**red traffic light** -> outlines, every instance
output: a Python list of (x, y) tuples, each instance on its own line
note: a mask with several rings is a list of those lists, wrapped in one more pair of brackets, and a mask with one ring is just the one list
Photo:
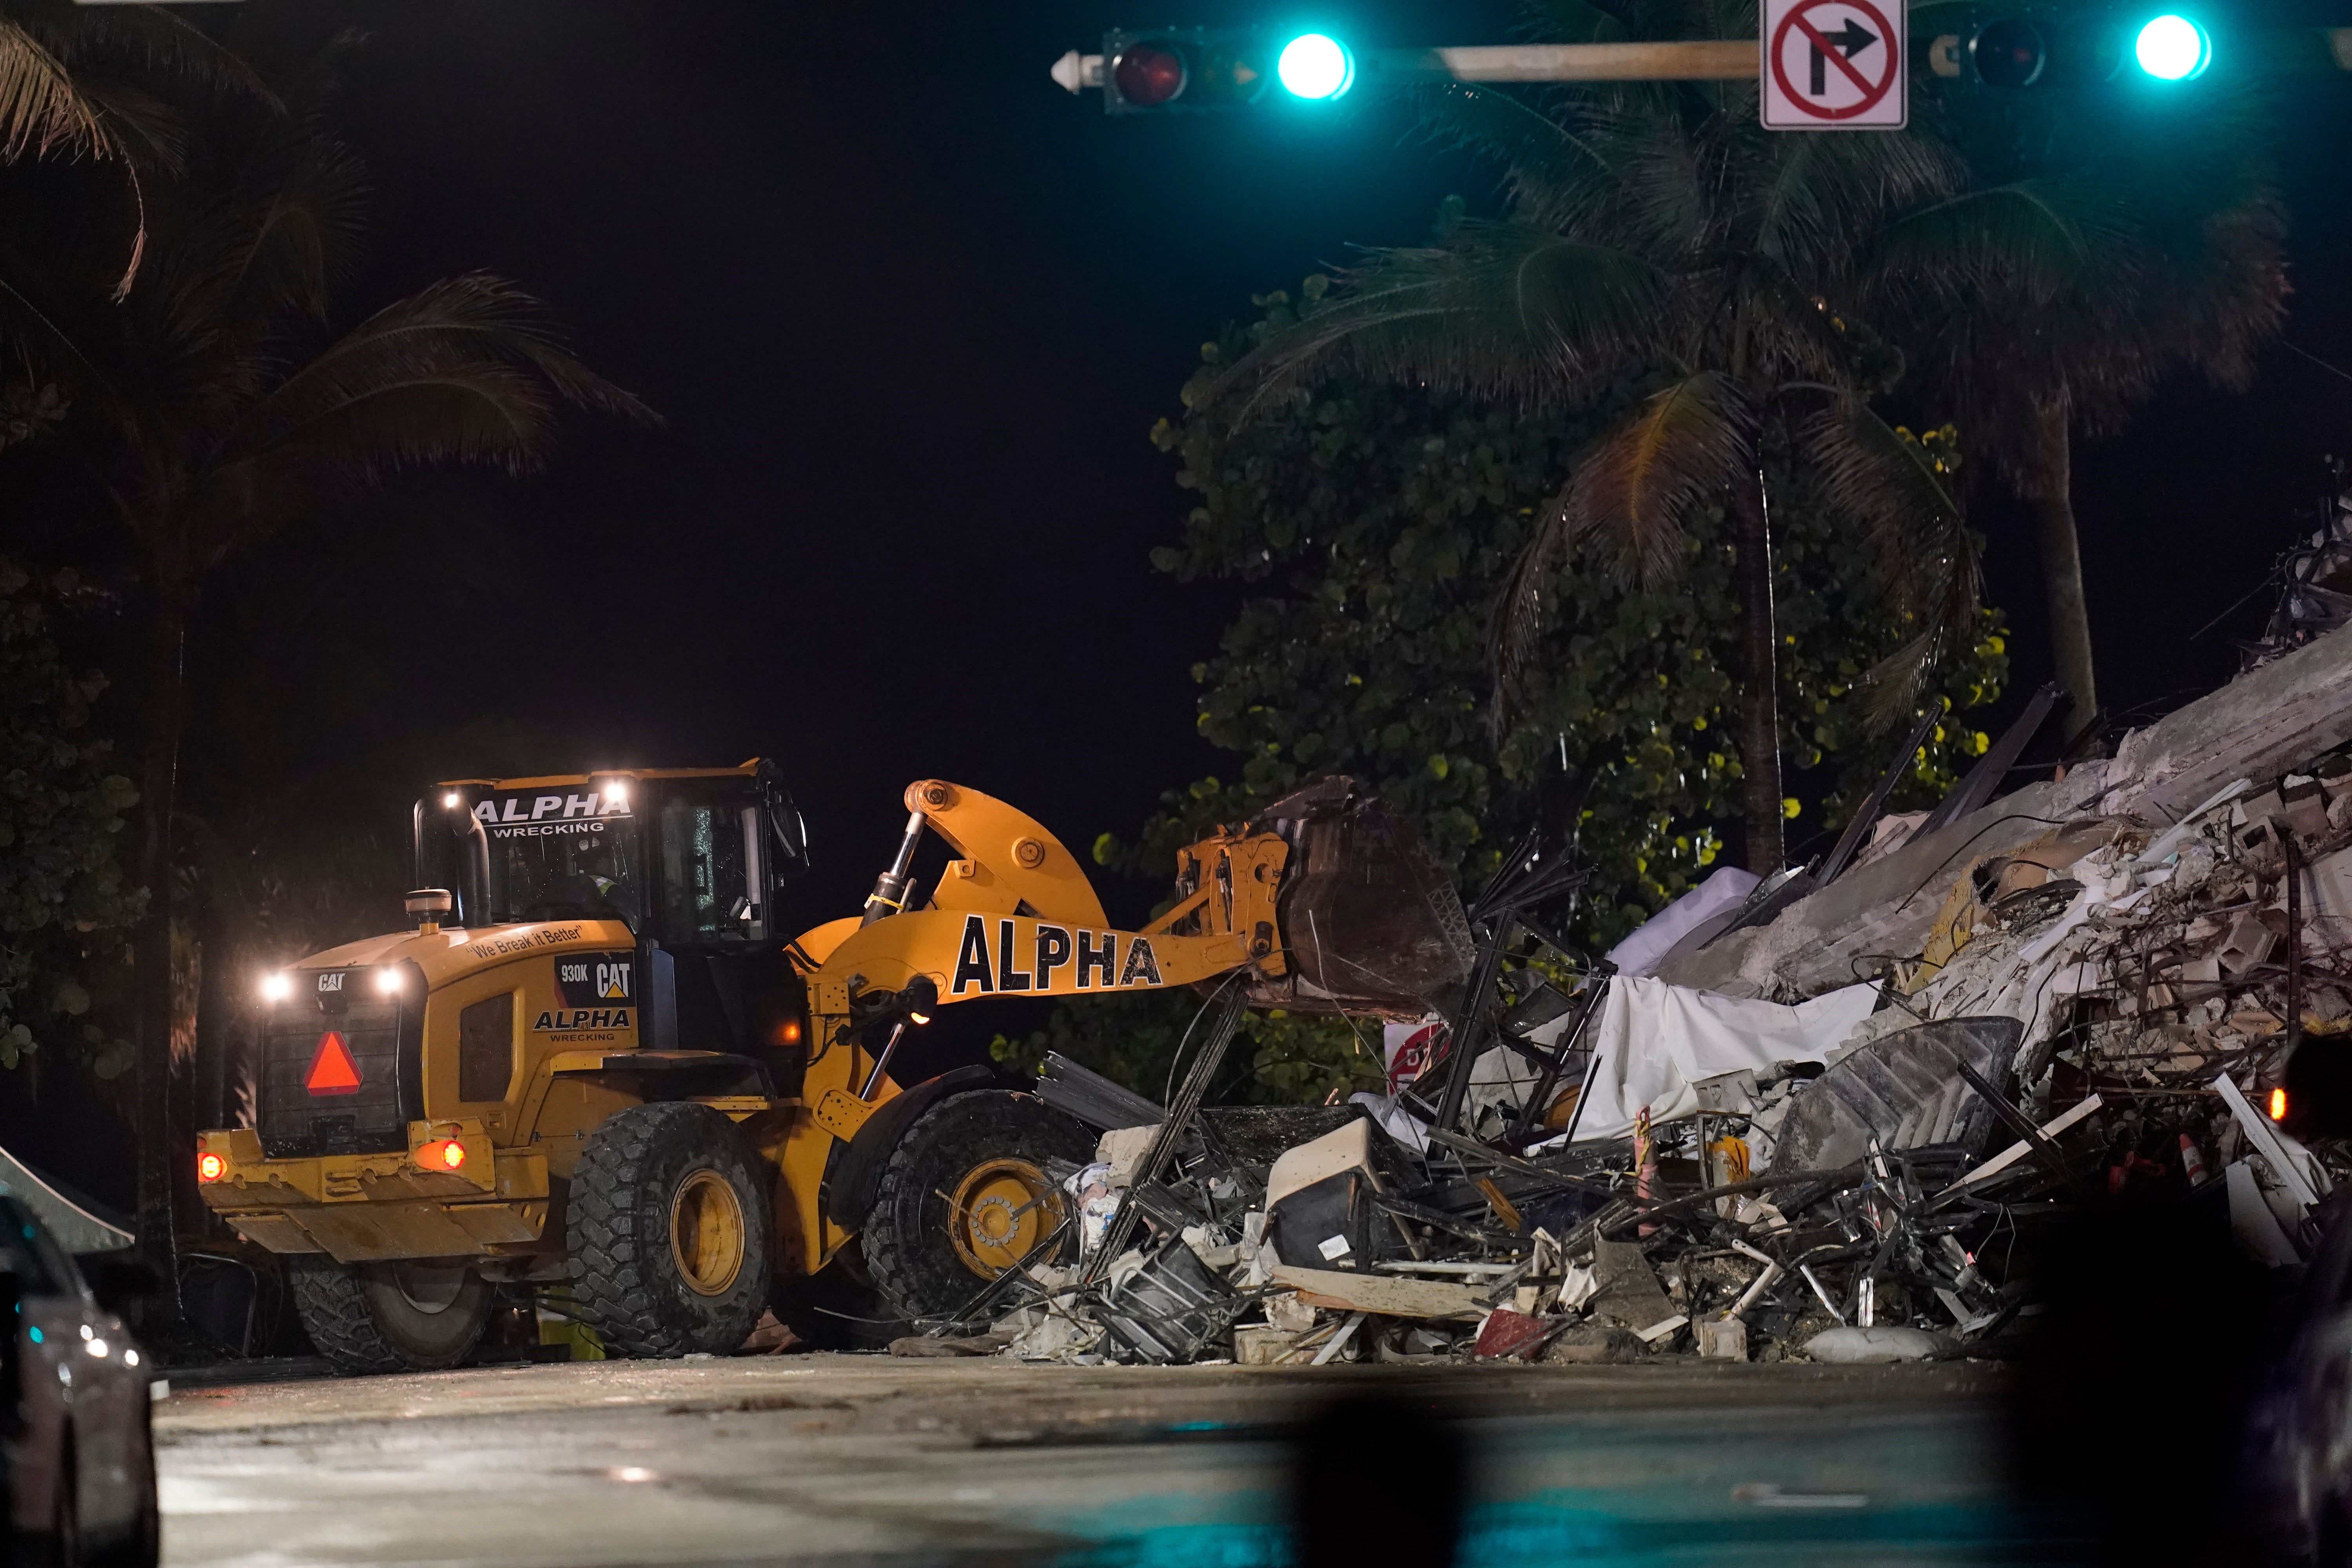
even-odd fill
[(1184, 91), (1189, 75), (1183, 57), (1172, 48), (1155, 43), (1133, 44), (1119, 53), (1111, 64), (1111, 79), (1117, 90), (1129, 104), (1140, 108), (1156, 108), (1171, 102)]
[(1992, 21), (1980, 29), (1970, 43), (1970, 51), (1979, 79), (1989, 86), (2003, 88), (2022, 88), (2033, 85), (2042, 75), (2048, 58), (2042, 32), (2031, 22), (2017, 16)]
[(1090, 67), (1086, 58), (1066, 58), (1055, 79), (1074, 92), (1087, 85), (1100, 85), (1108, 114), (1219, 112), (1244, 110), (1263, 100), (1276, 76), (1276, 52), (1271, 37), (1254, 27), (1185, 27), (1106, 32), (1099, 66)]

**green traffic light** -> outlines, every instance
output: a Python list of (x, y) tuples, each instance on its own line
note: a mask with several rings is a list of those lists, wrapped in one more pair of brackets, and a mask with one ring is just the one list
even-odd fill
[(1352, 56), (1339, 41), (1325, 34), (1308, 33), (1291, 39), (1282, 49), (1276, 63), (1276, 76), (1286, 89), (1297, 98), (1311, 100), (1330, 100), (1344, 95), (1353, 84), (1356, 72)]
[(2147, 22), (2139, 30), (2134, 42), (2134, 57), (2140, 68), (2150, 77), (2167, 82), (2188, 80), (2200, 75), (2211, 64), (2211, 40), (2205, 28), (2188, 16), (2168, 13)]

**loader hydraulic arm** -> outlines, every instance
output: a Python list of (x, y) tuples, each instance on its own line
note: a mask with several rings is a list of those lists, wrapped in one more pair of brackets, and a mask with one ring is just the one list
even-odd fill
[[(908, 786), (907, 832), (863, 910), (804, 932), (785, 949), (808, 983), (811, 1054), (801, 1091), (809, 1110), (792, 1140), (809, 1152), (787, 1161), (830, 1178), (840, 1142), (853, 1139), (877, 1109), (898, 1092), (884, 1070), (896, 1044), (930, 1008), (990, 997), (1082, 995), (1188, 985), (1249, 968), (1270, 977), (1288, 973), (1276, 908), (1290, 847), (1274, 833), (1221, 832), (1179, 856), (1179, 904), (1141, 931), (1115, 930), (1076, 858), (1047, 829), (1003, 802), (963, 786), (931, 779)], [(818, 1179), (794, 1186), (798, 1230), (823, 1258), (848, 1237), (820, 1208)], [(927, 828), (954, 852), (927, 900), (917, 894), (913, 860)]]
[[(918, 782), (906, 792), (909, 831), (862, 915), (818, 927), (793, 945), (810, 976), (815, 1040), (832, 1041), (866, 998), (898, 994), (919, 977), (929, 977), (940, 1005), (1012, 994), (1060, 995), (1190, 984), (1253, 964), (1271, 975), (1286, 972), (1276, 904), (1289, 847), (1273, 833), (1222, 833), (1185, 849), (1179, 858), (1180, 903), (1142, 931), (1113, 930), (1091, 885), (1067, 848), (1033, 818), (979, 791), (937, 780)], [(915, 843), (924, 827), (940, 835), (954, 854), (926, 901), (915, 898), (910, 868)]]
[[(1180, 903), (1140, 932), (1114, 930), (1074, 856), (1043, 826), (1001, 801), (963, 786), (931, 779), (908, 786), (908, 832), (862, 913), (807, 931), (790, 949), (808, 977), (814, 1056), (805, 1091), (814, 1100), (834, 1087), (862, 1104), (892, 1091), (873, 1068), (910, 1020), (901, 997), (919, 989), (923, 1009), (989, 997), (1078, 995), (1193, 984), (1252, 965), (1268, 976), (1286, 973), (1276, 907), (1289, 846), (1271, 833), (1219, 833), (1179, 856)], [(938, 834), (954, 853), (927, 900), (917, 898), (910, 867), (924, 828)], [(847, 1124), (856, 1114), (836, 1101), (835, 1118)]]

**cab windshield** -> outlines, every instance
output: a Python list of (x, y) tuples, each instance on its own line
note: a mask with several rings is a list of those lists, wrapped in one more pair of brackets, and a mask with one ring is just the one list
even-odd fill
[(488, 837), (490, 923), (578, 920), (619, 920), (636, 929), (643, 923), (645, 871), (636, 820), (624, 804), (604, 801), (594, 791), (485, 795), (473, 807)]

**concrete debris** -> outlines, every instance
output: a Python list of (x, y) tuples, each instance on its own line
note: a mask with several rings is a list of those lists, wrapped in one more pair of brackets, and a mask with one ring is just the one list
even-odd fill
[[(2296, 1135), (2284, 1088), (2298, 1051), (2352, 1052), (2352, 627), (2303, 645), (2089, 762), (1968, 812), (1849, 826), (1846, 868), (1824, 879), (1719, 878), (1619, 951), (1637, 975), (1560, 948), (1530, 916), (1574, 878), (1528, 847), (1465, 911), (1474, 949), (1459, 1005), (1442, 1018), (1400, 1009), (1382, 1031), (1383, 1092), (1322, 1108), (1206, 1106), (1197, 1068), (1167, 1109), (1054, 1057), (1038, 1092), (1102, 1134), (1092, 1163), (1057, 1166), (1056, 1267), (1006, 1275), (956, 1321), (927, 1325), (940, 1351), (1067, 1362), (1232, 1359), (1253, 1367), (1460, 1359), (1611, 1364), (1657, 1357), (1865, 1362), (2008, 1352), (2043, 1323), (2036, 1253), (2086, 1212), (2127, 1205), (2186, 1205), (2262, 1265), (2294, 1269), (2317, 1244), (2316, 1207), (2352, 1174), (2343, 1141)], [(1964, 807), (1999, 781), (1972, 773)]]
[(1499, 1309), (1487, 1315), (1475, 1338), (1472, 1353), (1475, 1360), (1512, 1359), (1531, 1360), (1554, 1331), (1566, 1325), (1562, 1323), (1548, 1323), (1541, 1318), (1508, 1309)]
[(1948, 1358), (1959, 1353), (1959, 1344), (1944, 1335), (1900, 1326), (1863, 1327), (1846, 1326), (1826, 1330), (1808, 1342), (1804, 1349), (1811, 1359), (1830, 1363), (1871, 1363)]
[(1612, 1324), (1586, 1322), (1566, 1328), (1545, 1346), (1540, 1359), (1547, 1363), (1574, 1364), (1625, 1364), (1645, 1360), (1650, 1348), (1631, 1331)]
[(1696, 1326), (1695, 1336), (1698, 1354), (1703, 1358), (1744, 1362), (1748, 1360), (1747, 1329), (1744, 1321), (1734, 1316), (1703, 1321)]

